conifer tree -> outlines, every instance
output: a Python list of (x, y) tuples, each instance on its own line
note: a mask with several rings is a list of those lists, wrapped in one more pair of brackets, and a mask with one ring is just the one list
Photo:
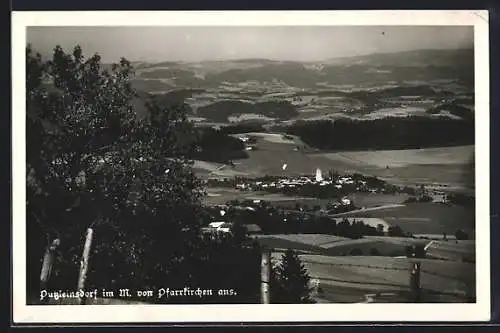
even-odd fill
[(310, 279), (307, 269), (306, 269), (295, 251), (289, 249), (282, 255), (281, 262), (272, 269), (271, 288), (271, 303), (278, 303), (295, 304), (302, 303), (311, 303), (315, 302), (310, 298), (311, 289), (309, 285)]

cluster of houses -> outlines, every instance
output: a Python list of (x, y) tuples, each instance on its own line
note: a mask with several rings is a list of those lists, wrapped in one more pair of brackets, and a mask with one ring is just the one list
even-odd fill
[(347, 197), (344, 197), (339, 200), (333, 202), (328, 205), (329, 210), (330, 209), (335, 209), (339, 208), (343, 206), (349, 206), (354, 203), (352, 201), (352, 200)]
[(257, 148), (256, 143), (256, 139), (252, 137), (246, 136), (241, 136), (237, 138), (245, 144), (245, 150), (250, 151), (254, 150)]
[[(231, 234), (234, 229), (234, 223), (230, 222), (222, 221), (217, 222), (212, 222), (207, 226), (201, 229), (202, 234), (209, 235), (213, 237), (217, 237), (221, 235), (227, 234)], [(243, 227), (247, 235), (251, 235), (260, 234), (263, 230), (256, 224), (242, 224), (241, 226)]]
[(285, 177), (278, 179), (263, 181), (265, 180), (241, 181), (235, 185), (236, 189), (244, 191), (249, 190), (265, 190), (271, 188), (281, 189), (290, 188), (297, 188), (309, 184), (313, 184), (321, 186), (333, 185), (336, 189), (341, 189), (346, 186), (356, 186), (356, 190), (366, 189), (367, 182), (363, 180), (355, 180), (349, 176), (343, 176), (336, 179), (324, 179), (320, 169), (316, 169), (316, 176), (305, 176)]

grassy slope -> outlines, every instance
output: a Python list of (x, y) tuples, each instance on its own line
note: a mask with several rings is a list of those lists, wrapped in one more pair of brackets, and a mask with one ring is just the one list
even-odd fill
[(414, 204), (408, 204), (402, 207), (391, 208), (366, 212), (362, 212), (349, 214), (349, 216), (370, 217), (374, 217), (381, 218), (394, 225), (399, 225), (404, 231), (419, 234), (440, 234), (444, 232), (452, 235), (459, 228), (465, 229), (471, 233), (475, 228), (475, 214), (473, 210), (458, 206), (450, 206), (437, 203), (416, 203)]
[[(296, 138), (286, 143), (277, 135), (256, 134), (259, 138), (257, 144), (257, 150), (248, 152), (249, 158), (235, 161), (235, 171), (253, 176), (272, 175), (292, 176), (302, 174), (313, 174), (316, 168), (320, 168), (325, 172), (333, 168), (342, 173), (349, 173), (358, 172), (364, 174), (374, 175), (395, 183), (408, 185), (424, 183), (438, 183), (458, 187), (464, 187), (467, 175), (470, 156), (473, 152), (473, 146), (461, 147), (450, 147), (425, 150), (409, 150), (398, 153), (384, 164), (390, 153), (386, 151), (329, 153), (323, 153), (315, 152)], [(301, 151), (294, 151), (294, 147), (306, 147)], [(282, 165), (287, 163), (287, 169), (282, 171)], [(386, 165), (395, 165), (387, 169)]]
[[(381, 255), (390, 256), (405, 256), (405, 247), (418, 244), (425, 245), (429, 244), (430, 240), (399, 237), (375, 236), (366, 236), (362, 239), (354, 240), (337, 236), (317, 234), (274, 234), (272, 235), (262, 235), (256, 236), (259, 243), (269, 248), (280, 249), (292, 249), (330, 256), (343, 256), (348, 254), (352, 249), (358, 249), (362, 251), (364, 255), (370, 255), (371, 249), (377, 249)], [(461, 262), (464, 256), (469, 260), (473, 260), (475, 256), (475, 241), (457, 241), (452, 240), (446, 241), (434, 240), (430, 245), (427, 252), (430, 256), (455, 261)]]
[[(332, 301), (356, 302), (364, 293), (381, 292), (394, 292), (398, 293), (407, 292), (409, 288), (409, 270), (411, 266), (412, 259), (383, 257), (332, 257), (306, 254), (300, 256), (311, 277), (319, 280), (321, 288), (325, 290), (327, 295), (321, 296)], [(427, 292), (458, 297), (463, 297), (466, 292), (474, 293), (475, 277), (475, 268), (473, 264), (440, 261), (434, 260), (421, 260), (422, 264), (421, 286)], [(272, 256), (275, 261), (279, 260), (281, 254), (277, 253)], [(337, 297), (339, 292), (342, 297)]]

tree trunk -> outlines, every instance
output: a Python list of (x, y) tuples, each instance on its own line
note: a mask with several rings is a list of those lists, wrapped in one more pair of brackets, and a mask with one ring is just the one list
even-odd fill
[[(88, 227), (87, 231), (85, 243), (82, 256), (79, 276), (77, 289), (84, 291), (87, 274), (89, 258), (93, 235), (93, 229), (89, 228)], [(80, 304), (85, 304), (85, 298), (83, 297), (78, 299)]]
[(411, 292), (413, 299), (413, 301), (417, 303), (421, 301), (421, 294), (420, 281), (421, 263), (419, 262), (413, 262), (412, 264), (410, 276), (410, 284)]
[[(55, 252), (57, 248), (60, 244), (60, 239), (54, 239), (51, 244), (47, 246), (44, 256), (41, 270), (40, 279), (40, 291), (47, 289), (48, 285), (51, 275), (53, 266), (55, 259)], [(48, 297), (43, 299), (42, 304), (46, 303), (48, 301)]]
[(261, 262), (261, 304), (269, 304), (270, 302), (270, 256), (271, 252), (265, 249), (262, 253)]

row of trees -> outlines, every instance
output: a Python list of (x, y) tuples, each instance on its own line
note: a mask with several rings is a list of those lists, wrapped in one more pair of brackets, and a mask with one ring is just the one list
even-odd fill
[(198, 150), (191, 156), (194, 158), (207, 161), (222, 163), (227, 163), (234, 159), (241, 159), (249, 157), (245, 150), (245, 144), (237, 138), (230, 136), (222, 131), (211, 127), (200, 127), (195, 130), (197, 138)]
[(468, 195), (460, 193), (451, 193), (447, 195), (447, 197), (448, 201), (454, 204), (466, 207), (473, 208), (475, 207), (475, 197), (473, 196)]
[[(254, 206), (252, 210), (243, 208), (244, 204), (236, 201), (231, 203), (230, 207), (226, 210), (223, 219), (230, 221), (237, 225), (250, 224), (257, 224), (261, 229), (263, 233), (271, 234), (284, 233), (312, 233), (327, 234), (356, 239), (365, 236), (375, 236), (386, 235), (382, 225), (377, 226), (373, 226), (363, 223), (362, 218), (356, 219), (350, 219), (344, 218), (339, 221), (333, 218), (323, 215), (307, 214), (296, 212), (285, 212), (275, 207), (269, 205), (263, 204), (259, 206)], [(207, 209), (204, 219), (206, 225), (215, 220), (220, 220), (220, 210), (215, 207)], [(388, 231), (389, 236), (401, 237), (405, 235), (404, 231), (398, 226), (391, 226)]]
[(224, 126), (220, 128), (221, 132), (225, 133), (226, 134), (238, 134), (254, 132), (266, 132), (266, 129), (261, 125), (263, 124), (244, 124), (238, 123), (240, 124), (230, 125)]
[[(80, 47), (76, 46), (71, 54), (55, 47), (52, 59), (45, 61), (28, 46), (26, 50), (26, 136), (27, 203), (26, 226), (27, 248), (27, 297), (29, 303), (38, 296), (42, 253), (55, 238), (61, 243), (48, 288), (75, 290), (85, 231), (89, 226), (95, 230), (87, 281), (87, 288), (155, 290), (166, 285), (173, 287), (196, 286), (207, 288), (235, 288), (239, 293), (226, 302), (256, 302), (259, 292), (260, 252), (258, 247), (246, 244), (243, 235), (215, 242), (201, 237), (203, 185), (192, 171), (190, 158), (197, 150), (192, 124), (188, 122), (185, 108), (173, 106), (164, 108), (153, 99), (146, 100), (147, 117), (138, 117), (132, 101), (137, 95), (131, 85), (134, 70), (125, 58), (109, 69), (105, 69), (98, 54), (86, 59)], [(220, 299), (203, 299), (202, 302), (221, 302)]]
[(202, 106), (197, 109), (197, 115), (218, 122), (228, 122), (228, 117), (232, 116), (246, 114), (257, 114), (268, 117), (286, 120), (298, 115), (298, 112), (293, 104), (287, 101), (268, 101), (252, 103), (236, 100), (221, 100), (208, 105)]
[[(75, 281), (84, 232), (89, 227), (94, 227), (96, 236), (93, 254), (94, 260), (89, 272), (89, 281), (100, 281), (105, 276), (108, 285), (149, 286), (167, 274), (174, 280), (189, 281), (189, 262), (196, 250), (199, 224), (200, 201), (203, 193), (200, 182), (189, 167), (188, 157), (193, 151), (192, 128), (181, 108), (162, 109), (152, 100), (146, 102), (148, 118), (138, 118), (131, 102), (136, 95), (130, 84), (133, 73), (129, 62), (123, 59), (110, 70), (104, 70), (98, 54), (86, 59), (78, 46), (69, 55), (56, 46), (52, 60), (44, 61), (28, 47), (26, 56), (27, 148), (27, 229), (29, 281), (35, 290), (40, 256), (45, 246), (55, 238), (61, 239), (61, 253), (54, 278), (59, 286), (67, 281)], [(54, 88), (47, 92), (41, 82), (48, 82)], [(184, 274), (168, 274), (173, 269)], [(155, 264), (145, 264), (147, 258)]]

